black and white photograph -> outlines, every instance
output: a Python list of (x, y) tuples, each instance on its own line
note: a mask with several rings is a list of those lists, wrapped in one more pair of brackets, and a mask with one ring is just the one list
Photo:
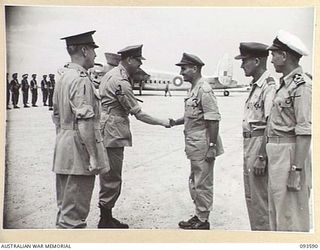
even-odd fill
[(312, 88), (314, 78), (315, 10), (314, 6), (278, 7), (96, 6), (22, 5), (5, 5), (5, 62), (6, 84), (4, 88), (6, 98), (5, 133), (5, 153), (2, 229), (84, 229), (109, 232), (142, 229), (154, 230), (242, 232), (295, 232), (311, 234), (315, 232), (314, 189), (317, 185), (312, 174)]

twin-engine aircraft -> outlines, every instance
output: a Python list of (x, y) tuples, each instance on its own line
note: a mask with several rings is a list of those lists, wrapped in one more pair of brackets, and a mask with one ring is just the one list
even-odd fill
[[(142, 91), (153, 90), (159, 90), (164, 91), (168, 85), (170, 90), (180, 90), (185, 91), (190, 89), (191, 84), (183, 81), (183, 77), (181, 75), (170, 72), (166, 72), (153, 70), (145, 70), (140, 69), (136, 74), (133, 79), (134, 85), (134, 90), (139, 90), (139, 94), (141, 95)], [(204, 76), (211, 85), (213, 89), (219, 89), (223, 90), (224, 96), (229, 96), (230, 92), (226, 89), (243, 88), (247, 86), (243, 85), (238, 85), (236, 81), (232, 79), (233, 73), (233, 68), (232, 61), (228, 55), (229, 54), (225, 54), (219, 62), (217, 66), (216, 72), (216, 76)]]

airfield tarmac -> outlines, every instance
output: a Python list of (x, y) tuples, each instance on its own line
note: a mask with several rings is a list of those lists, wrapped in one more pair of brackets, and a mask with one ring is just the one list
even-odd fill
[[(129, 225), (131, 229), (178, 229), (177, 223), (181, 220), (187, 219), (193, 215), (194, 207), (188, 191), (188, 179), (190, 166), (184, 152), (183, 126), (167, 128), (145, 124), (131, 117), (131, 129), (133, 136), (133, 147), (125, 148), (125, 157), (123, 169), (123, 181), (122, 192), (113, 212), (114, 216)], [(7, 111), (5, 192), (4, 203), (4, 228), (15, 229), (54, 229), (57, 209), (55, 195), (55, 174), (51, 171), (55, 138), (55, 128), (51, 120), (51, 113), (47, 107), (40, 106), (36, 108), (21, 108)], [(210, 218), (211, 230), (250, 230), (249, 222), (245, 203), (242, 172), (242, 144), (241, 125), (244, 101), (248, 94), (243, 92), (230, 92), (230, 97), (224, 97), (222, 92), (216, 93), (222, 119), (220, 126), (220, 133), (224, 145), (225, 153), (217, 158), (214, 169), (214, 206)], [(137, 97), (144, 101), (141, 105), (143, 110), (149, 114), (161, 118), (178, 118), (183, 115), (185, 92), (172, 92), (173, 97), (164, 97), (162, 92), (150, 92)], [(96, 228), (99, 218), (98, 198), (99, 186), (99, 181), (97, 177), (91, 204), (91, 210), (87, 220), (89, 229)], [(41, 105), (41, 93), (38, 99), (38, 105)]]

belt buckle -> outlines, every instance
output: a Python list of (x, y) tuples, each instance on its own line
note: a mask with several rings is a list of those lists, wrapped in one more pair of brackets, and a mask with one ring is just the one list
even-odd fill
[(244, 132), (245, 136), (245, 138), (251, 138), (252, 137), (251, 132)]

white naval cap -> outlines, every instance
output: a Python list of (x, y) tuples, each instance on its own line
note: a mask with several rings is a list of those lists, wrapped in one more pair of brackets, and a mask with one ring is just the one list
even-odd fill
[(277, 50), (292, 51), (296, 53), (301, 57), (302, 56), (306, 56), (310, 53), (309, 52), (307, 48), (301, 40), (296, 36), (284, 30), (279, 30), (277, 35), (275, 39), (274, 40), (272, 45), (268, 47), (268, 50)]

